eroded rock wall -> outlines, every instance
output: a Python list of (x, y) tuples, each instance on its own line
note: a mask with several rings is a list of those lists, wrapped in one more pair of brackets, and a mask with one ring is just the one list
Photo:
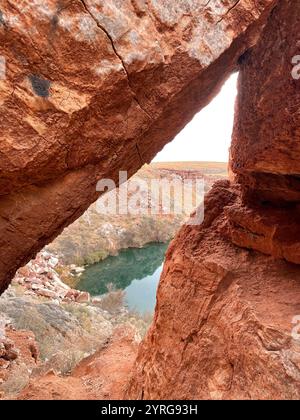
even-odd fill
[(235, 69), (239, 57), (256, 42), (275, 0), (201, 1), (186, 0), (181, 2), (112, 0), (101, 2), (94, 0), (57, 1), (53, 0), (40, 1), (24, 0), (17, 2), (0, 0), (0, 54), (1, 58), (0, 109), (0, 292), (5, 289), (17, 268), (25, 264), (47, 243), (60, 233), (62, 229), (80, 216), (97, 197), (96, 184), (101, 177), (117, 179), (119, 169), (128, 170), (130, 176), (152, 158), (216, 94), (226, 77)]
[(235, 176), (235, 180), (241, 187), (240, 202), (228, 212), (228, 237), (237, 245), (259, 251), (298, 264), (300, 263), (300, 118), (299, 110), (300, 98), (299, 63), (300, 44), (298, 39), (300, 12), (300, 3), (287, 0), (282, 0), (273, 11), (262, 35), (259, 41), (250, 53), (246, 54), (241, 65), (239, 80), (239, 90), (231, 151), (231, 166)]
[(1, 60), (5, 59), (6, 72), (0, 83), (1, 124), (0, 179), (0, 291), (4, 289), (19, 266), (24, 264), (44, 245), (81, 214), (98, 197), (95, 188), (97, 180), (102, 177), (117, 179), (119, 169), (128, 169), (130, 176), (145, 162), (149, 161), (216, 93), (227, 76), (240, 65), (239, 93), (231, 154), (232, 182), (219, 182), (207, 197), (205, 221), (201, 226), (185, 226), (170, 247), (160, 284), (154, 323), (141, 348), (126, 394), (128, 398), (226, 399), (300, 399), (300, 351), (298, 334), (293, 334), (293, 322), (300, 313), (299, 188), (299, 116), (297, 108), (299, 101), (298, 79), (293, 76), (294, 57), (297, 53), (297, 25), (300, 19), (300, 8), (297, 2), (286, 0), (183, 2), (146, 1), (108, 1), (102, 3), (90, 0), (64, 2), (24, 0), (16, 4), (3, 0), (1, 4), (0, 24)]
[(217, 183), (206, 199), (204, 223), (200, 226), (187, 226), (182, 229), (170, 247), (160, 284), (154, 323), (140, 350), (133, 375), (129, 383), (126, 396), (130, 398), (165, 399), (300, 399), (300, 342), (297, 325), (300, 318), (300, 264), (299, 139), (299, 83), (295, 66), (299, 46), (297, 34), (300, 17), (300, 3), (287, 0), (281, 0), (273, 11), (257, 45), (240, 59), (241, 69), (231, 156), (232, 183)]
[(126, 397), (133, 399), (300, 399), (300, 344), (297, 326), (292, 323), (300, 312), (300, 266), (237, 247), (224, 237), (223, 230), (227, 223), (226, 210), (233, 207), (240, 191), (225, 181), (219, 181), (206, 198), (206, 217), (202, 226), (184, 226), (169, 248), (158, 292), (154, 323), (140, 349), (133, 375), (127, 389)]

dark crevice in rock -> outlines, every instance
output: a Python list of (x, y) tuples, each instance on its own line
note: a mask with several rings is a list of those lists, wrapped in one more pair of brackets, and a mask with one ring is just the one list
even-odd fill
[(136, 142), (136, 146), (137, 152), (142, 166), (144, 163), (144, 159), (143, 161), (142, 156), (138, 145)]
[(229, 12), (230, 13), (237, 7), (241, 0), (236, 0), (236, 1), (233, 6), (230, 7), (227, 11), (217, 22), (217, 24), (218, 24), (223, 21), (226, 16), (228, 16)]
[(40, 97), (44, 98), (48, 98), (50, 94), (49, 95), (49, 90), (51, 85), (50, 81), (41, 77), (33, 74), (29, 76), (30, 81), (35, 94)]

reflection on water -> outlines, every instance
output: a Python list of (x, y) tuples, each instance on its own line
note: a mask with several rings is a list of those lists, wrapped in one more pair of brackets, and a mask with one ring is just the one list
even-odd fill
[(107, 293), (107, 285), (113, 284), (116, 289), (121, 289), (125, 290), (126, 302), (130, 309), (134, 309), (142, 313), (151, 312), (155, 309), (156, 291), (162, 269), (165, 254), (168, 244), (153, 243), (148, 245), (141, 249), (133, 248), (121, 251), (119, 255), (115, 257), (109, 257), (102, 262), (88, 267), (84, 273), (77, 287), (80, 290), (87, 291), (93, 296), (98, 296)]
[(126, 295), (126, 302), (129, 308), (133, 309), (140, 313), (151, 313), (155, 310), (156, 296), (156, 292), (163, 266), (162, 264), (153, 274), (146, 277), (140, 280), (135, 280), (125, 289)]

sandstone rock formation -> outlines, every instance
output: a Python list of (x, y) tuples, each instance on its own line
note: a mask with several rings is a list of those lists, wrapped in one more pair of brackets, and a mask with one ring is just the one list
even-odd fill
[(0, 175), (0, 290), (4, 289), (17, 269), (72, 221), (80, 215), (97, 196), (95, 185), (100, 177), (117, 178), (118, 169), (127, 169), (131, 175), (145, 162), (149, 161), (217, 92), (223, 81), (239, 64), (241, 72), (231, 155), (232, 181), (218, 183), (207, 197), (205, 221), (201, 226), (184, 226), (170, 247), (159, 289), (154, 323), (141, 347), (126, 393), (129, 398), (300, 399), (300, 340), (295, 325), (300, 315), (299, 172), (299, 88), (294, 66), (297, 61), (297, 24), (300, 18), (300, 5), (292, 0), (187, 1), (182, 2), (109, 0), (100, 4), (91, 0), (64, 2), (25, 0), (15, 5), (5, 0), (1, 2), (0, 27), (1, 54), (7, 62), (6, 78), (0, 81), (1, 126)]
[(300, 170), (300, 125), (299, 104), (300, 100), (299, 79), (296, 65), (299, 61), (300, 46), (298, 26), (300, 11), (300, 3), (282, 0), (273, 12), (265, 29), (259, 41), (250, 53), (246, 55), (240, 65), (239, 91), (231, 152), (232, 168), (237, 175), (237, 181), (243, 185), (244, 192), (249, 201), (268, 202), (277, 207), (300, 202), (300, 182), (299, 178)]
[(220, 181), (206, 197), (206, 217), (202, 226), (187, 226), (182, 229), (168, 251), (165, 265), (158, 292), (155, 320), (147, 337), (140, 348), (134, 372), (125, 397), (139, 399), (300, 399), (300, 343), (297, 325), (293, 324), (295, 316), (300, 314), (300, 267), (256, 252), (240, 249), (224, 238), (223, 230), (227, 222), (226, 211), (234, 204), (239, 191), (225, 181)]
[(229, 212), (228, 216), (230, 228), (229, 237), (237, 245), (253, 249), (298, 264), (300, 263), (300, 140), (300, 117), (298, 107), (300, 100), (299, 82), (295, 65), (300, 49), (297, 24), (300, 14), (300, 3), (282, 0), (273, 12), (261, 38), (250, 54), (246, 56), (241, 66), (237, 107), (231, 152), (232, 168), (236, 175), (235, 179), (240, 184), (242, 201)]
[(298, 326), (300, 310), (300, 264), (299, 139), (299, 88), (293, 74), (293, 63), (297, 48), (297, 23), (300, 17), (300, 4), (287, 0), (281, 0), (274, 9), (257, 45), (240, 60), (241, 70), (231, 157), (232, 183), (217, 183), (206, 199), (204, 223), (199, 227), (184, 227), (170, 247), (159, 289), (155, 321), (139, 353), (134, 373), (126, 395), (130, 398), (161, 399), (165, 398), (234, 399), (300, 399), (300, 339)]
[(96, 184), (101, 177), (117, 179), (118, 169), (128, 170), (130, 175), (151, 159), (218, 91), (223, 81), (234, 70), (240, 57), (256, 42), (275, 0), (250, 0), (178, 1), (109, 0), (102, 2), (91, 0), (58, 1), (52, 0), (25, 0), (17, 2), (2, 0), (0, 7), (0, 40), (1, 72), (0, 83), (1, 131), (0, 163), (0, 292), (6, 288), (17, 268), (25, 264), (47, 243), (60, 233), (64, 227), (79, 217), (97, 197)]

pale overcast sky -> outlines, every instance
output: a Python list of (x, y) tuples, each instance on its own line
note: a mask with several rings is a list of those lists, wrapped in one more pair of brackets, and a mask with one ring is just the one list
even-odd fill
[(178, 161), (204, 161), (227, 162), (229, 153), (228, 151), (230, 146), (234, 114), (234, 107), (237, 90), (237, 72), (226, 82), (218, 96), (205, 108), (199, 113), (194, 118), (177, 137), (162, 150), (153, 161), (159, 162)]

